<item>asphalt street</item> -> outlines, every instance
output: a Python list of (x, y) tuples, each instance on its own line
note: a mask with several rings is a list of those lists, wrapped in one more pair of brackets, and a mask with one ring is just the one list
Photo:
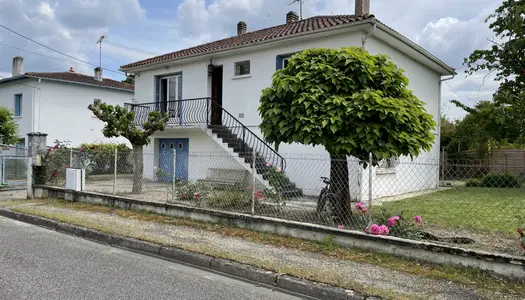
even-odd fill
[(5, 218), (0, 217), (0, 299), (91, 299), (178, 299), (182, 300), (221, 299), (235, 300), (262, 299), (301, 299), (271, 289), (202, 270), (144, 255), (108, 246)]

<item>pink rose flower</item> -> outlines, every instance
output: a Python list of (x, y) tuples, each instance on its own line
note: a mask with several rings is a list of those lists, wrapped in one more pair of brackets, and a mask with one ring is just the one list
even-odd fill
[(277, 167), (276, 170), (277, 173), (280, 173), (281, 172), (281, 168), (279, 167)]
[(381, 227), (379, 225), (375, 224), (373, 224), (372, 226), (371, 224), (370, 230), (371, 234), (376, 235), (377, 235), (381, 234), (382, 230), (381, 232)]
[(420, 216), (414, 216), (413, 220), (414, 218), (415, 223), (420, 224), (422, 223), (422, 217)]
[(338, 229), (343, 229), (346, 228), (342, 225), (338, 225)]
[(363, 202), (359, 202), (357, 203), (356, 203), (355, 207), (360, 210), (362, 210), (362, 207), (363, 209), (365, 204)]
[(267, 167), (270, 167), (271, 165), (270, 161), (269, 163), (268, 161), (266, 164)]
[(381, 235), (385, 235), (385, 236), (389, 234), (389, 228), (385, 225), (381, 225), (380, 228), (380, 233)]
[(365, 207), (363, 207), (363, 209), (362, 207), (360, 211), (364, 214), (368, 212), (368, 209)]
[(196, 199), (200, 199), (201, 198), (201, 194), (199, 193), (195, 193), (195, 195), (194, 195)]
[(398, 216), (392, 216), (394, 217), (390, 217), (387, 222), (390, 227), (394, 227), (397, 226), (397, 221), (401, 218)]

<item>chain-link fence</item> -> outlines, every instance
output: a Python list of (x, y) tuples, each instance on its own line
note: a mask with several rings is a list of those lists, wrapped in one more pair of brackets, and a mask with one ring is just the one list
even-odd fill
[(66, 149), (52, 161), (47, 161), (48, 184), (64, 186), (65, 166), (71, 166), (86, 169), (86, 191), (118, 195), (137, 199), (259, 215), (362, 231), (376, 235), (387, 235), (438, 242), (513, 254), (521, 253), (516, 228), (525, 225), (525, 174), (492, 170), (478, 161), (446, 161), (400, 158), (381, 162), (375, 167), (363, 167), (371, 162), (354, 159), (335, 159), (325, 155), (299, 154), (285, 154), (286, 170), (261, 160), (256, 154), (240, 156), (229, 152), (202, 153), (177, 151), (170, 149), (156, 153), (111, 152), (107, 151), (86, 151)]

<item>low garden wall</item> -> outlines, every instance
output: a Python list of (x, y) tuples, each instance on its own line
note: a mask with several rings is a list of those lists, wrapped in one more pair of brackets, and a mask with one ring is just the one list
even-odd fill
[(329, 240), (341, 246), (368, 249), (434, 263), (474, 267), (495, 272), (501, 275), (518, 278), (525, 278), (525, 257), (521, 257), (502, 254), (495, 254), (426, 242), (409, 240), (390, 236), (374, 236), (358, 231), (344, 230), (326, 226), (279, 219), (269, 217), (199, 208), (182, 205), (144, 201), (118, 196), (114, 196), (89, 192), (76, 192), (57, 187), (43, 186), (34, 186), (34, 196), (40, 198), (55, 198), (94, 204), (105, 205), (128, 209), (141, 210), (159, 214), (227, 225), (240, 227), (256, 231), (269, 233), (315, 241), (324, 241)]

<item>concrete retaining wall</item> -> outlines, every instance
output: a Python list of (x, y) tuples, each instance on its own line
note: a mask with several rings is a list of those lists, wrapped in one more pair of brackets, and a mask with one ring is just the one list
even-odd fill
[(76, 192), (56, 187), (34, 186), (34, 195), (38, 198), (55, 198), (94, 204), (107, 205), (121, 208), (148, 211), (153, 213), (201, 221), (240, 227), (257, 231), (314, 241), (324, 241), (331, 237), (333, 242), (341, 246), (365, 249), (371, 249), (382, 252), (439, 264), (449, 264), (477, 268), (492, 271), (498, 274), (506, 276), (525, 279), (525, 257), (521, 257), (502, 254), (496, 254), (420, 241), (416, 241), (386, 236), (374, 236), (358, 231), (342, 230), (332, 227), (279, 219), (275, 218), (192, 207), (188, 206), (138, 200), (124, 197), (107, 195), (89, 192)]

